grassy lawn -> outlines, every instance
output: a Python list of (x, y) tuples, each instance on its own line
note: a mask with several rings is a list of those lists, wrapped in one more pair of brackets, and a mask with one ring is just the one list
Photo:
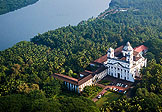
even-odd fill
[(100, 88), (99, 90), (95, 92), (91, 95), (87, 98), (93, 99), (98, 93), (99, 93), (104, 89)]
[(115, 93), (108, 91), (108, 92), (104, 94), (105, 95), (100, 98), (102, 99), (99, 99), (96, 103), (97, 106), (100, 107), (106, 102), (111, 102), (115, 100), (117, 100), (122, 96), (119, 94)]
[(96, 86), (86, 86), (83, 91), (82, 94), (84, 96), (90, 99), (92, 99), (100, 92), (101, 92), (103, 88)]
[(110, 84), (111, 82), (107, 80), (101, 80), (101, 81), (97, 83), (102, 84), (106, 86)]

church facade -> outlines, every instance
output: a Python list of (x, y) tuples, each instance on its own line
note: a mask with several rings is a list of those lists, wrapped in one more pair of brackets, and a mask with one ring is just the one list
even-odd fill
[(108, 67), (108, 75), (110, 75), (110, 76), (125, 80), (132, 82), (134, 82), (136, 77), (140, 77), (140, 71), (142, 67), (146, 67), (147, 63), (147, 58), (146, 60), (143, 56), (147, 51), (147, 47), (139, 48), (143, 46), (144, 45), (138, 47), (134, 49), (132, 47), (128, 41), (127, 44), (125, 46), (121, 46), (115, 50), (111, 48), (110, 47), (107, 53), (107, 61), (103, 63)]
[(137, 47), (133, 49), (130, 43), (128, 41), (125, 46), (121, 46), (115, 49), (111, 48), (108, 49), (107, 54), (99, 58), (92, 62), (91, 62), (89, 66), (97, 68), (94, 70), (86, 70), (78, 74), (78, 79), (74, 78), (61, 74), (54, 74), (52, 75), (53, 77), (64, 81), (65, 84), (69, 90), (74, 91), (79, 93), (83, 90), (85, 86), (90, 86), (97, 83), (97, 82), (101, 80), (108, 75), (113, 77), (128, 81), (133, 82), (134, 82), (137, 77), (140, 77), (140, 71), (142, 67), (146, 67), (147, 63), (147, 59), (146, 59), (142, 56), (145, 55), (148, 49), (146, 46), (142, 45)]

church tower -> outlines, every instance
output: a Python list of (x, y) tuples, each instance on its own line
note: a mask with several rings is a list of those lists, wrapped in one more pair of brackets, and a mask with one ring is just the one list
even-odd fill
[(110, 47), (107, 53), (107, 57), (110, 58), (114, 58), (114, 49)]
[(126, 60), (130, 65), (131, 68), (133, 65), (133, 49), (129, 42), (127, 42), (127, 43), (124, 47), (122, 53), (124, 54), (122, 55), (126, 57)]

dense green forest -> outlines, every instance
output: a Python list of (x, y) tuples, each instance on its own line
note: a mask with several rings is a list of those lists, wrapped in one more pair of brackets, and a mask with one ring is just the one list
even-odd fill
[[(68, 112), (73, 111), (103, 111), (107, 112), (111, 111), (120, 112), (158, 112), (162, 111), (162, 48), (162, 12), (162, 0), (112, 0), (110, 7), (105, 12), (112, 9), (127, 8), (128, 10), (123, 12), (119, 11), (113, 14), (109, 14), (101, 18), (90, 18), (89, 20), (80, 22), (77, 26), (70, 26), (64, 27), (38, 35), (31, 39), (31, 42), (22, 41), (10, 48), (0, 52), (0, 104), (0, 111), (34, 111), (64, 111)], [(77, 73), (84, 70), (88, 65), (92, 61), (105, 54), (110, 46), (115, 48), (116, 47), (124, 44), (129, 40), (133, 47), (142, 44), (146, 45), (149, 49), (146, 57), (148, 60), (148, 66), (141, 71), (143, 78), (141, 82), (137, 84), (132, 93), (134, 93), (131, 99), (124, 96), (124, 97), (116, 101), (108, 102), (100, 109), (90, 100), (73, 93), (68, 93), (62, 82), (49, 76), (54, 73), (61, 73), (73, 77), (77, 77)]]
[(0, 15), (3, 14), (8, 13), (8, 12), (16, 10), (31, 4), (33, 4), (39, 0), (0, 0)]

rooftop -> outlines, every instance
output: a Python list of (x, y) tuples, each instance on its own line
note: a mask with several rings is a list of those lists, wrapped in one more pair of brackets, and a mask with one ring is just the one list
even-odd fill
[(75, 85), (78, 85), (78, 79), (74, 78), (71, 77), (66, 75), (56, 73), (52, 75), (53, 77), (67, 82)]
[(82, 72), (79, 73), (81, 74), (85, 76), (86, 76), (93, 73), (93, 72), (86, 70)]
[(124, 47), (123, 45), (115, 49), (114, 54), (116, 56), (120, 55)]
[(139, 46), (135, 48), (134, 47), (134, 51), (139, 52), (141, 52), (145, 50), (149, 50), (147, 49), (149, 48), (143, 45), (141, 45)]
[(101, 63), (105, 62), (107, 59), (107, 54), (95, 60), (94, 62)]
[(78, 79), (74, 78), (73, 78), (69, 76), (61, 74), (56, 73), (52, 75), (53, 77), (64, 81), (75, 85), (81, 85), (92, 78), (93, 78), (94, 74), (97, 74), (101, 72), (107, 68), (105, 67), (100, 67), (102, 68), (98, 68), (95, 72), (84, 70), (86, 71), (81, 72), (82, 76), (83, 75), (85, 76)]

